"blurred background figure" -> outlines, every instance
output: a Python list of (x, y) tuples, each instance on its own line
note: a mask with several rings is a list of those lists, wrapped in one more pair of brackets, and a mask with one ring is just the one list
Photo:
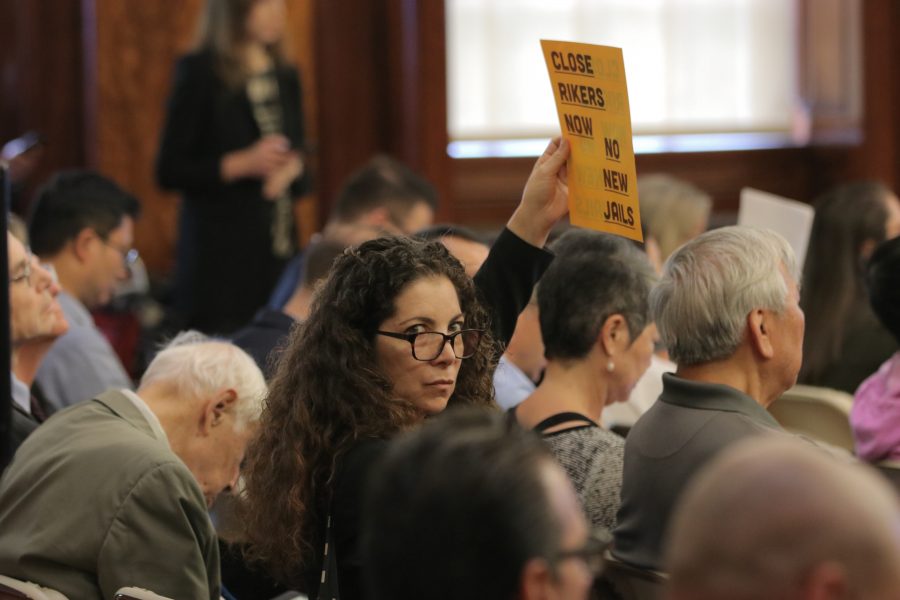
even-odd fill
[[(856, 456), (867, 461), (900, 460), (900, 350), (882, 364), (875, 373), (867, 378), (856, 391), (850, 417), (855, 443)], [(882, 325), (892, 334), (896, 343), (900, 344), (900, 236), (879, 245), (868, 263), (866, 280), (871, 307)]]
[[(320, 238), (328, 239), (347, 246), (354, 246), (383, 235), (409, 235), (431, 225), (438, 203), (437, 192), (430, 183), (401, 162), (386, 155), (377, 155), (351, 173), (344, 181)], [(281, 309), (289, 299), (303, 275), (303, 261), (302, 252), (290, 261), (281, 276), (268, 304), (271, 309)]]
[(764, 436), (742, 442), (724, 452), (693, 479), (674, 514), (667, 547), (666, 566), (670, 576), (670, 600), (788, 600), (900, 598), (900, 537), (896, 527), (900, 514), (896, 494), (877, 474), (854, 463), (839, 462), (818, 450), (801, 442)]
[(302, 274), (299, 284), (282, 309), (278, 310), (267, 307), (261, 308), (254, 317), (253, 321), (234, 334), (232, 341), (251, 355), (265, 374), (267, 379), (271, 379), (281, 352), (286, 344), (292, 327), (297, 323), (304, 321), (309, 314), (317, 286), (327, 277), (334, 261), (345, 249), (344, 245), (334, 240), (322, 239), (311, 244), (303, 253)]
[(814, 202), (815, 214), (803, 275), (801, 306), (805, 312), (807, 324), (799, 382), (838, 389), (852, 394), (864, 379), (875, 372), (882, 363), (898, 349), (897, 340), (880, 324), (870, 308), (865, 287), (864, 265), (880, 242), (900, 235), (900, 202), (895, 194), (883, 184), (874, 182), (856, 182), (838, 186), (820, 197)]
[(652, 174), (638, 177), (638, 189), (642, 224), (646, 232), (648, 241), (647, 253), (652, 262), (656, 260), (654, 245), (659, 248), (658, 263), (654, 265), (659, 272), (663, 263), (678, 247), (706, 231), (712, 206), (712, 200), (709, 195), (692, 184), (667, 174)]
[(132, 380), (110, 343), (97, 326), (89, 311), (109, 304), (117, 285), (129, 277), (130, 263), (136, 255), (132, 247), (134, 223), (141, 209), (138, 200), (111, 180), (95, 172), (78, 170), (57, 173), (38, 191), (29, 223), (29, 235), (33, 251), (54, 269), (60, 289), (58, 299), (70, 329), (52, 344), (36, 374), (37, 391), (51, 413), (90, 398), (111, 388), (132, 388)]
[(444, 244), (453, 256), (461, 262), (467, 274), (473, 278), (487, 257), (489, 252), (489, 245), (485, 239), (474, 231), (466, 227), (454, 224), (439, 224), (417, 231), (415, 235), (426, 240), (437, 240)]
[(178, 61), (156, 164), (156, 176), (161, 186), (182, 192), (174, 299), (179, 325), (211, 332), (230, 332), (247, 323), (258, 308), (264, 305), (286, 263), (296, 250), (293, 203), (310, 188), (304, 153), (305, 137), (299, 72), (285, 60), (285, 0), (207, 0), (195, 50)]

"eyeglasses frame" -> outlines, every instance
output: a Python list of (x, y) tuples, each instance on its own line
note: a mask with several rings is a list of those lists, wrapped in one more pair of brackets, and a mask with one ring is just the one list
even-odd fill
[[(404, 340), (410, 343), (412, 355), (414, 359), (422, 362), (429, 362), (438, 358), (443, 351), (448, 341), (455, 357), (460, 360), (470, 358), (476, 353), (485, 330), (472, 328), (459, 330), (449, 334), (445, 334), (437, 331), (425, 331), (414, 333), (401, 333), (376, 330), (375, 333), (384, 336)], [(417, 357), (415, 349), (415, 341), (418, 336), (424, 334), (437, 334), (442, 336), (443, 340), (439, 347), (435, 356), (426, 359)], [(475, 348), (470, 354), (462, 356), (458, 356), (454, 347), (455, 338), (465, 333), (469, 333), (474, 332), (478, 333), (478, 340)]]

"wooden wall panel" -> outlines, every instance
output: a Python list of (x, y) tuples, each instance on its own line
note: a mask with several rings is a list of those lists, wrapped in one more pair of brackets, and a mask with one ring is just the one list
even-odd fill
[[(22, 199), (27, 202), (37, 185), (55, 170), (83, 166), (85, 154), (85, 142), (82, 116), (84, 111), (82, 75), (81, 15), (78, 3), (49, 0), (1, 0), (0, 5), (0, 115), (0, 145), (29, 130), (39, 131), (47, 139), (38, 167), (27, 182)], [(18, 208), (24, 212), (28, 208), (23, 205)]]
[(89, 164), (141, 198), (143, 213), (136, 225), (135, 244), (152, 273), (166, 273), (171, 268), (176, 240), (177, 196), (160, 192), (155, 183), (154, 163), (174, 61), (190, 47), (201, 0), (187, 0), (174, 4), (166, 2), (146, 2), (139, 0), (84, 0), (86, 23), (86, 80), (90, 101), (87, 120), (91, 134)]
[(316, 99), (318, 107), (318, 125), (321, 136), (318, 146), (319, 168), (317, 175), (317, 192), (322, 199), (322, 213), (326, 214), (343, 179), (375, 153), (388, 151), (384, 141), (389, 131), (387, 120), (387, 55), (383, 0), (343, 0), (339, 2), (320, 0), (315, 4), (315, 51), (317, 80)]
[(320, 0), (316, 5), (316, 56), (318, 72), (319, 127), (324, 136), (319, 148), (320, 168), (317, 187), (324, 217), (345, 177), (376, 153), (387, 153), (405, 162), (428, 178), (445, 198), (441, 215), (445, 218), (452, 213), (451, 203), (446, 200), (449, 180), (449, 158), (446, 154), (447, 143), (444, 50), (444, 21), (443, 2), (431, 0), (343, 0), (339, 3)]

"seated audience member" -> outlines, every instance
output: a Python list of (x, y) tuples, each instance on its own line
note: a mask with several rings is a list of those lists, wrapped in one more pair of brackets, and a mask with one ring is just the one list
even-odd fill
[(548, 362), (543, 381), (534, 393), (512, 410), (521, 425), (542, 433), (553, 453), (568, 473), (594, 527), (611, 530), (615, 524), (621, 485), (624, 439), (600, 425), (601, 412), (608, 403), (626, 401), (634, 384), (647, 368), (654, 348), (656, 327), (648, 321), (648, 297), (655, 275), (645, 255), (624, 239), (586, 230), (573, 230), (564, 234), (553, 246), (556, 258), (542, 278), (538, 290), (541, 333)]
[(509, 427), (500, 415), (478, 410), (458, 410), (432, 420), (419, 430), (394, 442), (377, 470), (367, 495), (363, 555), (369, 595), (374, 600), (507, 600), (549, 598), (586, 600), (601, 563), (605, 544), (590, 536), (581, 508), (569, 481), (536, 436), (515, 426)]
[(16, 449), (43, 419), (43, 415), (37, 413), (30, 390), (31, 379), (22, 374), (19, 363), (23, 352), (27, 353), (30, 362), (32, 348), (47, 348), (46, 344), (65, 331), (67, 324), (55, 299), (58, 289), (52, 277), (12, 234), (7, 233), (9, 280), (9, 306), (11, 355), (12, 429), (12, 451)]
[(545, 350), (540, 330), (539, 313), (537, 295), (533, 294), (529, 302), (519, 315), (514, 333), (500, 359), (493, 376), (495, 399), (498, 405), (505, 410), (513, 408), (534, 392), (537, 382), (542, 379), (546, 365)]
[(663, 374), (663, 392), (658, 401), (639, 419), (626, 438), (622, 492), (613, 555), (640, 568), (660, 569), (662, 541), (673, 507), (691, 476), (724, 448), (745, 437), (770, 432), (786, 434), (765, 408), (795, 383), (802, 356), (804, 318), (798, 304), (797, 270), (793, 251), (781, 236), (766, 230), (744, 227), (728, 227), (704, 233), (676, 251), (667, 262), (662, 278), (650, 295), (651, 316), (678, 369), (675, 374)]
[[(12, 359), (13, 384), (13, 392), (18, 394), (22, 406), (30, 403), (31, 415), (39, 422), (43, 422), (49, 415), (49, 411), (40, 398), (33, 394), (32, 389), (37, 370), (55, 340), (68, 331), (68, 323), (56, 298), (60, 290), (54, 274), (47, 270), (45, 265), (41, 265), (54, 282), (48, 289), (52, 295), (51, 306), (41, 320), (41, 334), (37, 336), (28, 336), (19, 343), (14, 343)], [(27, 224), (10, 212), (10, 232), (25, 252), (32, 256), (28, 250), (27, 235)], [(32, 266), (38, 262), (34, 257), (28, 270), (33, 271)]]
[[(402, 163), (388, 156), (380, 155), (374, 157), (347, 178), (338, 194), (322, 236), (347, 246), (356, 245), (383, 235), (410, 235), (427, 227), (432, 223), (437, 205), (437, 194), (433, 186)], [(302, 277), (302, 253), (290, 261), (276, 286), (268, 306), (274, 309), (282, 308), (294, 291)]]
[(323, 239), (310, 245), (303, 254), (302, 273), (298, 287), (280, 310), (266, 307), (260, 310), (249, 325), (234, 334), (233, 342), (251, 355), (269, 380), (273, 374), (276, 362), (294, 324), (305, 320), (309, 313), (317, 285), (326, 278), (333, 262), (344, 250), (345, 246), (337, 241)]
[(900, 536), (897, 529), (900, 514), (896, 494), (877, 474), (862, 466), (833, 460), (810, 446), (794, 440), (775, 440), (767, 437), (746, 440), (723, 452), (694, 478), (674, 514), (665, 562), (670, 574), (669, 600), (835, 600), (900, 598)]
[[(540, 336), (536, 298), (533, 294), (531, 299), (518, 317), (513, 335), (503, 353), (493, 376), (494, 382), (495, 400), (501, 408), (508, 409), (516, 405), (533, 392), (545, 366), (542, 342)], [(474, 277), (488, 255), (489, 247), (472, 231), (464, 227), (453, 225), (437, 225), (419, 232), (415, 235), (428, 240), (435, 239), (440, 240), (463, 265), (468, 275)]]
[[(850, 418), (855, 440), (856, 455), (863, 460), (876, 462), (887, 459), (900, 461), (900, 350), (882, 364), (876, 373), (865, 380), (856, 392)], [(867, 268), (867, 285), (871, 306), (881, 323), (900, 344), (900, 236), (882, 244), (873, 254)]]
[(883, 241), (900, 235), (900, 202), (895, 194), (883, 184), (871, 182), (857, 182), (842, 185), (821, 196), (815, 203), (815, 214), (803, 276), (803, 307), (808, 324), (804, 341), (804, 359), (799, 378), (801, 383), (838, 389), (852, 394), (864, 379), (875, 372), (881, 364), (900, 348), (897, 341), (879, 322), (870, 307), (865, 286), (864, 266), (876, 246)]
[(127, 277), (127, 261), (132, 245), (134, 220), (139, 212), (138, 201), (111, 181), (94, 172), (72, 171), (57, 174), (38, 192), (31, 217), (29, 233), (33, 251), (55, 269), (61, 290), (58, 299), (70, 327), (68, 332), (55, 342), (45, 357), (37, 373), (36, 382), (51, 412), (93, 397), (109, 388), (132, 388), (132, 382), (109, 342), (95, 325), (89, 310), (109, 302), (115, 284)]
[(308, 319), (294, 330), (274, 376), (259, 435), (248, 452), (244, 498), (245, 527), (252, 555), (264, 561), (275, 576), (302, 587), (310, 598), (332, 596), (337, 582), (342, 600), (362, 598), (360, 546), (362, 492), (373, 466), (391, 438), (454, 405), (492, 405), (491, 375), (496, 354), (495, 340), (507, 341), (538, 277), (553, 258), (542, 249), (551, 227), (567, 211), (566, 165), (569, 143), (553, 140), (535, 164), (519, 205), (473, 280), (442, 244), (402, 236), (372, 240), (340, 255), (316, 297)]
[[(702, 233), (707, 229), (712, 203), (711, 196), (690, 183), (666, 174), (651, 174), (639, 177), (638, 182), (640, 208), (642, 225), (646, 232), (647, 253), (658, 272), (667, 258), (679, 247)], [(653, 260), (659, 260), (658, 264), (654, 264)]]
[[(627, 433), (641, 415), (649, 409), (662, 393), (662, 374), (674, 372), (676, 367), (669, 359), (665, 348), (657, 345), (646, 371), (638, 380), (631, 392), (627, 401), (613, 403), (606, 406), (603, 411), (602, 420), (605, 426), (623, 435)], [(647, 256), (657, 275), (661, 274), (661, 264), (658, 259), (660, 255), (658, 247), (654, 239), (646, 230), (645, 224), (642, 222), (643, 243), (635, 242), (635, 246), (641, 249)]]
[(218, 543), (206, 510), (220, 492), (234, 485), (248, 438), (254, 431), (266, 389), (262, 374), (248, 355), (233, 345), (190, 332), (178, 336), (152, 360), (136, 393), (126, 389), (108, 391), (58, 414), (42, 425), (24, 442), (0, 482), (0, 573), (54, 588), (70, 598), (111, 598), (123, 585), (145, 588), (168, 597), (219, 600), (220, 590)]
[(429, 241), (436, 240), (444, 244), (453, 256), (461, 262), (467, 274), (471, 277), (475, 275), (488, 256), (489, 246), (478, 234), (464, 226), (445, 224), (439, 224), (416, 232), (415, 236)]

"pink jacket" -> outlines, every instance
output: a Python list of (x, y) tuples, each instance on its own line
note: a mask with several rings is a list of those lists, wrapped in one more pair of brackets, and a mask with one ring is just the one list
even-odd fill
[(881, 365), (877, 372), (865, 380), (856, 391), (850, 417), (851, 426), (855, 440), (856, 454), (860, 459), (870, 462), (876, 462), (887, 459), (900, 461), (900, 351)]

